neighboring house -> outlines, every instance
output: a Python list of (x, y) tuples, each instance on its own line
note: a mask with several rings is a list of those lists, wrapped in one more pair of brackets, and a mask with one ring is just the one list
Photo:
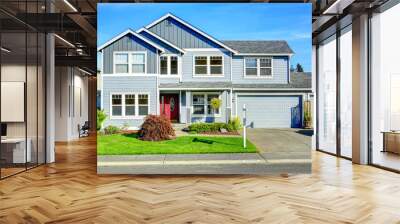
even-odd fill
[[(115, 37), (98, 48), (103, 54), (102, 95), (102, 107), (109, 116), (104, 125), (126, 125), (139, 128), (147, 114), (164, 114), (174, 122), (184, 123), (203, 122), (227, 122), (231, 116), (243, 116), (243, 105), (247, 108), (248, 121), (254, 128), (297, 128), (302, 126), (303, 102), (311, 92), (311, 79), (303, 75), (290, 77), (290, 58), (293, 53), (286, 41), (219, 41), (170, 13), (146, 26), (136, 31), (128, 30)], [(211, 98), (219, 98), (222, 102), (221, 108), (215, 112), (209, 105)]]

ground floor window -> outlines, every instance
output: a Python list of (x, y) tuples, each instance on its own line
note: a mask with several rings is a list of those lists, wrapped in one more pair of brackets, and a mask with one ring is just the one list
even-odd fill
[(212, 99), (217, 98), (215, 99), (220, 99), (220, 95), (216, 93), (194, 93), (192, 98), (193, 108), (193, 114), (196, 115), (219, 115), (220, 113), (220, 108), (216, 109), (212, 108), (211, 103)]
[(149, 98), (147, 94), (140, 94), (138, 95), (139, 101), (138, 112), (139, 116), (144, 116), (148, 115), (149, 111)]
[(121, 94), (123, 93), (120, 93), (116, 94), (111, 94), (111, 116), (114, 117), (128, 117), (141, 116), (145, 116), (149, 114), (149, 96), (148, 94), (136, 93), (129, 93)]

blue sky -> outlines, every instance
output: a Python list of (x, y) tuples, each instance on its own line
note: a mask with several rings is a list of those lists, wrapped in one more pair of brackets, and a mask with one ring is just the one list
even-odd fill
[(113, 37), (129, 28), (136, 30), (147, 25), (162, 16), (169, 12), (179, 17), (187, 22), (219, 40), (286, 40), (295, 53), (291, 61), (292, 66), (298, 63), (303, 65), (305, 71), (311, 71), (311, 4), (299, 3), (270, 4), (266, 3), (196, 3), (162, 3), (98, 3), (98, 37), (97, 42), (99, 46)]

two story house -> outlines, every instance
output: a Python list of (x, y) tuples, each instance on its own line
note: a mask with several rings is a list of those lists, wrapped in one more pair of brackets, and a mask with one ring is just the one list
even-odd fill
[[(244, 104), (247, 109), (248, 122), (255, 128), (298, 128), (302, 126), (303, 102), (311, 91), (311, 78), (301, 74), (291, 77), (290, 70), (290, 58), (294, 53), (285, 41), (224, 41), (218, 40), (181, 19), (169, 13), (137, 31), (128, 30), (111, 39), (97, 49), (102, 53), (103, 67), (101, 96), (102, 100), (101, 106), (109, 116), (104, 125), (127, 125), (131, 127), (139, 128), (147, 114), (164, 114), (173, 122), (189, 124), (195, 122), (227, 122), (231, 117), (236, 116), (242, 118)], [(216, 110), (211, 108), (210, 103), (213, 98), (219, 98), (222, 106)]]

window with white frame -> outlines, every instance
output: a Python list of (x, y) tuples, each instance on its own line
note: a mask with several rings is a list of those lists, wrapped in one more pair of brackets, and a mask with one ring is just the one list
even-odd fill
[(146, 73), (146, 52), (117, 52), (115, 53), (114, 54), (114, 73), (131, 74), (142, 74)]
[(245, 76), (248, 77), (272, 77), (272, 58), (245, 58)]
[(210, 56), (210, 74), (213, 75), (222, 75), (223, 69), (223, 67), (222, 56)]
[(122, 116), (122, 94), (113, 94), (112, 97), (111, 103), (112, 105), (111, 112), (113, 116)]
[(198, 115), (204, 115), (205, 113), (205, 96), (202, 94), (193, 94), (193, 114)]
[(207, 75), (208, 71), (208, 63), (207, 56), (195, 56), (194, 63), (195, 71), (195, 75)]
[(144, 116), (148, 115), (149, 111), (149, 98), (148, 94), (139, 94), (138, 97), (138, 115), (140, 116)]
[(132, 62), (132, 73), (137, 74), (141, 74), (145, 73), (145, 54), (143, 53), (133, 53), (131, 54)]
[(160, 59), (160, 74), (163, 75), (168, 75), (168, 57), (166, 56), (161, 56)]
[(272, 76), (272, 59), (270, 58), (260, 58), (259, 61), (260, 70), (259, 71), (259, 75), (262, 77), (268, 76)]
[(114, 57), (115, 67), (115, 72), (118, 73), (128, 73), (129, 71), (129, 57), (128, 53), (116, 53)]
[(245, 71), (246, 76), (257, 76), (257, 63), (258, 65), (257, 60), (256, 58), (246, 58), (245, 61), (245, 66), (246, 64)]
[(111, 97), (111, 117), (140, 117), (145, 116), (149, 114), (149, 96), (148, 94), (136, 93), (129, 93), (123, 94), (117, 93), (119, 94), (112, 94)]
[(125, 97), (125, 116), (135, 116), (135, 94), (126, 94)]
[(178, 56), (170, 55), (160, 56), (160, 74), (163, 75), (178, 75)]
[(170, 58), (170, 74), (173, 75), (177, 75), (178, 73), (178, 57), (176, 56), (172, 56), (168, 57)]
[(193, 113), (195, 115), (212, 115), (210, 116), (219, 115), (220, 113), (220, 109), (213, 109), (211, 105), (211, 100), (215, 98), (220, 99), (220, 95), (216, 93), (196, 93), (192, 95)]
[(223, 74), (223, 57), (221, 56), (195, 56), (194, 59), (194, 75), (201, 76), (222, 76)]

